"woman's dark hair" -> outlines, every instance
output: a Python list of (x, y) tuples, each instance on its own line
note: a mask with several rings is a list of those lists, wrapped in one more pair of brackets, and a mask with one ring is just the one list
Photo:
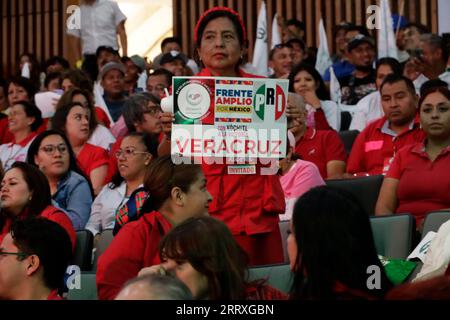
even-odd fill
[(437, 86), (433, 87), (430, 87), (424, 90), (419, 100), (418, 105), (419, 110), (420, 110), (423, 103), (427, 96), (433, 93), (440, 93), (450, 101), (450, 90), (446, 87)]
[(28, 150), (27, 157), (27, 163), (37, 168), (39, 168), (35, 161), (35, 157), (38, 153), (41, 146), (43, 140), (47, 137), (52, 135), (56, 135), (61, 137), (67, 146), (67, 150), (69, 155), (69, 172), (73, 171), (84, 177), (88, 183), (91, 190), (91, 194), (94, 195), (92, 186), (89, 179), (79, 167), (76, 158), (69, 141), (65, 134), (63, 132), (56, 130), (53, 129), (42, 132), (33, 140)]
[[(351, 298), (382, 298), (392, 286), (385, 273), (377, 254), (369, 218), (352, 194), (344, 191), (326, 186), (313, 188), (298, 199), (294, 208), (292, 222), (292, 226), (297, 246), (297, 252), (296, 269), (293, 284), (291, 288), (291, 299), (328, 299)], [(377, 266), (380, 271), (380, 288), (371, 290), (367, 286), (368, 275), (366, 270), (370, 266)], [(337, 293), (334, 289), (336, 285), (344, 285), (349, 291), (347, 295)]]
[[(56, 108), (56, 111), (52, 119), (51, 124), (51, 128), (65, 133), (66, 134), (67, 134), (66, 130), (66, 126), (67, 118), (69, 114), (71, 109), (78, 106), (84, 108), (91, 110), (87, 107), (78, 102), (71, 102), (69, 103)], [(89, 127), (90, 129), (90, 134), (92, 134), (91, 127)], [(91, 113), (91, 117), (92, 119), (92, 115)], [(91, 125), (91, 123), (88, 124)]]
[(39, 217), (29, 217), (25, 219), (16, 219), (11, 228), (11, 235), (14, 244), (19, 250), (27, 255), (38, 255), (40, 264), (43, 274), (43, 281), (45, 286), (52, 290), (63, 287), (64, 277), (67, 268), (72, 258), (72, 246), (70, 237), (66, 230), (57, 223), (47, 219)]
[[(56, 106), (56, 111), (51, 124), (55, 124), (55, 116), (59, 109), (62, 109), (72, 104), (74, 96), (79, 94), (84, 96), (88, 102), (88, 105), (86, 106), (79, 104), (78, 105), (84, 108), (88, 108), (90, 112), (89, 127), (91, 136), (98, 125), (98, 122), (96, 116), (95, 108), (93, 102), (92, 95), (88, 91), (78, 88), (71, 88), (64, 93), (59, 100)], [(66, 118), (70, 111), (71, 107), (67, 111)], [(59, 130), (63, 130), (59, 127), (58, 128)], [(73, 108), (76, 105), (72, 105)], [(65, 127), (65, 120), (64, 125)]]
[(24, 101), (19, 101), (15, 103), (14, 104), (13, 106), (17, 105), (21, 105), (23, 108), (26, 115), (30, 118), (34, 118), (34, 122), (30, 125), (31, 131), (33, 132), (37, 131), (42, 124), (43, 120), (42, 119), (42, 115), (41, 111), (37, 106), (32, 103), (31, 102), (22, 100)]
[[(38, 216), (47, 206), (51, 205), (51, 193), (49, 184), (47, 179), (45, 175), (37, 168), (29, 164), (22, 162), (16, 161), (11, 167), (8, 171), (16, 168), (20, 170), (27, 184), (28, 188), (32, 193), (31, 198), (26, 206), (27, 210), (18, 215), (23, 217), (23, 213), (29, 216)], [(4, 226), (5, 222), (5, 214), (3, 208), (0, 215), (0, 230), (2, 230)]]
[[(420, 92), (419, 96), (422, 97), (428, 91), (432, 89), (434, 89), (438, 87), (447, 88), (448, 90), (448, 86), (447, 82), (444, 81), (438, 78), (439, 79), (435, 79), (429, 80), (422, 84), (422, 85), (420, 88)], [(420, 102), (419, 105), (420, 107)]]
[(301, 63), (295, 66), (294, 66), (290, 73), (288, 78), (289, 80), (289, 92), (295, 92), (294, 87), (294, 80), (296, 76), (299, 72), (304, 71), (310, 74), (314, 79), (318, 87), (316, 90), (317, 97), (321, 100), (330, 100), (330, 96), (329, 92), (326, 87), (322, 78), (317, 70), (312, 66), (306, 63)]
[(87, 91), (91, 96), (93, 93), (93, 84), (89, 77), (84, 71), (77, 69), (72, 69), (74, 70), (69, 70), (63, 73), (62, 78), (62, 80), (67, 79), (69, 79), (73, 86)]
[(47, 59), (44, 63), (44, 71), (47, 72), (47, 69), (51, 66), (56, 64), (60, 64), (63, 68), (65, 70), (69, 69), (70, 68), (70, 64), (69, 63), (64, 57), (60, 56), (52, 56), (51, 58)]
[(398, 60), (394, 58), (389, 57), (385, 57), (376, 61), (376, 72), (378, 72), (379, 67), (383, 65), (387, 65), (390, 67), (394, 74), (403, 74), (403, 70), (402, 66)]
[[(28, 98), (29, 101), (34, 102), (34, 97), (37, 91), (34, 84), (28, 79), (24, 77), (18, 76), (10, 79), (8, 83), (8, 91), (11, 84), (22, 87), (27, 92)], [(9, 92), (5, 92), (6, 95)]]
[[(155, 137), (154, 139), (151, 135), (144, 133), (132, 132), (127, 134), (124, 138), (124, 139), (128, 137), (134, 137), (139, 138), (140, 142), (146, 147), (146, 151), (150, 153), (152, 155), (152, 159), (153, 159), (157, 158), (158, 154), (157, 153), (157, 149), (159, 144)], [(121, 176), (119, 171), (117, 171), (112, 177), (110, 185), (109, 184), (110, 189), (114, 189), (120, 186), (120, 185), (124, 180), (125, 179)]]
[(194, 36), (196, 40), (196, 44), (198, 48), (201, 46), (201, 42), (203, 33), (205, 29), (209, 22), (218, 18), (223, 17), (230, 19), (235, 27), (236, 31), (238, 35), (240, 45), (244, 46), (246, 39), (247, 41), (246, 31), (243, 23), (241, 18), (238, 13), (229, 8), (221, 7), (215, 7), (205, 12), (200, 18), (196, 26)]
[(141, 211), (147, 213), (159, 209), (168, 198), (170, 198), (172, 188), (179, 187), (184, 192), (188, 192), (191, 186), (197, 179), (202, 170), (200, 165), (186, 164), (175, 165), (172, 161), (171, 155), (161, 157), (157, 158), (151, 162), (146, 171), (144, 179), (144, 188), (148, 191), (150, 196), (145, 202)]
[(188, 219), (171, 230), (160, 242), (160, 254), (161, 260), (169, 258), (178, 261), (188, 261), (196, 271), (207, 277), (208, 281), (208, 298), (212, 300), (228, 300), (245, 299), (247, 279), (247, 257), (245, 253), (236, 242), (227, 226), (221, 221), (209, 216)]
[(56, 79), (58, 79), (59, 83), (59, 86), (61, 86), (62, 80), (62, 74), (59, 72), (50, 72), (46, 77), (44, 83), (45, 88), (48, 89), (50, 82)]

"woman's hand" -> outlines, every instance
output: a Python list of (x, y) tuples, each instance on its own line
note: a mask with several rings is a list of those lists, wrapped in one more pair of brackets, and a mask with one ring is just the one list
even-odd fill
[(166, 275), (167, 274), (166, 270), (161, 263), (158, 265), (154, 265), (150, 267), (142, 268), (139, 272), (138, 274), (139, 278), (141, 276), (147, 275), (154, 274)]
[(321, 103), (315, 92), (316, 91), (309, 90), (302, 92), (302, 95), (306, 103), (310, 105), (315, 109), (319, 109), (321, 107)]
[(171, 112), (162, 112), (160, 116), (160, 120), (162, 124), (163, 129), (163, 133), (170, 139), (172, 127), (172, 123), (174, 122), (175, 118), (173, 113)]

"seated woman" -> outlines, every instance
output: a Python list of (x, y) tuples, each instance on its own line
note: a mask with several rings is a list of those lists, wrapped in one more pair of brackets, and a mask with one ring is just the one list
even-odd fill
[(144, 176), (146, 171), (146, 168), (150, 163), (152, 159), (157, 157), (157, 150), (158, 142), (146, 134), (138, 133), (129, 133), (122, 141), (120, 148), (114, 153), (118, 161), (118, 171), (114, 176), (111, 183), (105, 186), (93, 202), (91, 209), (91, 215), (87, 224), (86, 229), (91, 231), (95, 236), (105, 230), (114, 228), (118, 209), (125, 205), (129, 199), (131, 194), (137, 189), (143, 187)]
[(0, 214), (0, 243), (6, 234), (8, 234), (13, 221), (30, 216), (41, 216), (57, 223), (65, 229), (70, 237), (73, 249), (75, 248), (76, 238), (76, 234), (70, 220), (63, 211), (51, 205), (50, 187), (46, 178), (37, 168), (23, 162), (15, 162), (9, 170), (5, 174), (1, 183), (0, 196), (2, 204)]
[(91, 95), (85, 90), (80, 89), (76, 88), (73, 88), (66, 91), (61, 97), (56, 106), (56, 110), (60, 108), (73, 102), (77, 102), (89, 109), (91, 115), (89, 121), (90, 136), (87, 142), (95, 146), (100, 147), (108, 151), (110, 147), (116, 140), (112, 133), (106, 127), (98, 123), (96, 114), (95, 109), (93, 105)]
[(191, 218), (175, 227), (161, 240), (159, 252), (162, 264), (142, 269), (139, 274), (165, 273), (172, 274), (186, 284), (195, 299), (200, 300), (208, 299), (213, 300), (278, 300), (287, 299), (286, 295), (266, 284), (264, 280), (249, 281), (248, 277), (247, 266), (248, 257), (232, 236), (231, 232), (223, 222), (212, 217), (206, 216)]
[(96, 279), (99, 299), (114, 299), (125, 282), (137, 276), (140, 269), (161, 263), (158, 251), (158, 245), (161, 238), (174, 226), (191, 217), (207, 215), (209, 204), (212, 199), (206, 188), (206, 181), (200, 165), (173, 165), (170, 155), (154, 159), (147, 168), (144, 180), (144, 186), (150, 195), (144, 204), (141, 217), (136, 221), (125, 224), (104, 253), (99, 257), (97, 275)]
[[(311, 190), (300, 197), (295, 205), (291, 225), (291, 231), (287, 240), (288, 252), (291, 270), (295, 273), (291, 293), (291, 299), (381, 299), (391, 289), (392, 285), (388, 279), (377, 255), (369, 219), (367, 215), (351, 194), (331, 187), (321, 186)], [(374, 269), (376, 273), (368, 273), (369, 267)], [(371, 281), (371, 277), (377, 276), (375, 280)]]
[(416, 219), (416, 227), (420, 228), (427, 212), (450, 208), (450, 176), (449, 172), (450, 164), (450, 92), (447, 88), (435, 87), (424, 92), (419, 101), (420, 123), (427, 138), (422, 142), (407, 146), (398, 151), (393, 160), (383, 182), (375, 210), (376, 215), (386, 215), (396, 213), (412, 213)]
[(9, 169), (15, 161), (25, 161), (29, 147), (35, 137), (42, 122), (41, 112), (35, 105), (25, 101), (20, 101), (11, 106), (8, 118), (9, 126), (9, 130), (13, 135), (13, 141), (11, 142), (0, 145), (0, 160), (2, 163), (5, 170)]
[(56, 202), (56, 205), (65, 211), (72, 222), (73, 226), (76, 231), (83, 230), (89, 218), (92, 201), (92, 189), (82, 172), (78, 167), (72, 150), (67, 138), (60, 132), (53, 130), (49, 130), (39, 134), (30, 146), (27, 158), (27, 162), (32, 165), (39, 168), (45, 175), (50, 185), (51, 198)]
[(291, 220), (294, 205), (296, 201), (300, 196), (314, 187), (325, 185), (324, 181), (320, 175), (318, 168), (313, 163), (299, 159), (298, 155), (294, 153), (295, 143), (295, 139), (291, 131), (288, 131), (288, 138), (289, 148), (286, 157), (279, 162), (280, 169), (281, 171), (280, 182), (284, 192), (286, 203), (286, 208), (285, 213), (280, 215), (280, 221)]
[(91, 110), (86, 106), (78, 102), (73, 102), (66, 105), (60, 106), (56, 111), (52, 120), (52, 128), (65, 133), (76, 156), (78, 165), (89, 179), (93, 187), (95, 196), (99, 193), (104, 184), (105, 179), (107, 172), (109, 159), (107, 151), (101, 147), (95, 146), (87, 142), (91, 133), (90, 121), (91, 117)]
[(307, 112), (298, 94), (289, 93), (288, 104), (300, 107), (302, 111), (301, 116), (292, 122), (293, 126), (290, 130), (294, 135), (296, 142), (295, 153), (299, 155), (302, 160), (314, 163), (317, 167), (323, 179), (337, 179), (342, 178), (345, 172), (346, 162), (347, 155), (342, 141), (337, 133), (333, 130), (317, 130), (307, 126)]
[[(36, 91), (33, 84), (29, 79), (22, 77), (13, 77), (9, 82), (7, 92), (4, 93), (7, 94), (9, 108), (3, 111), (5, 114), (9, 115), (11, 107), (18, 102), (23, 101), (27, 101), (32, 103), (35, 95)], [(2, 117), (0, 120), (0, 144), (7, 143), (13, 141), (14, 137), (9, 129), (9, 121), (7, 117)]]
[(308, 113), (308, 126), (309, 126), (318, 130), (328, 130), (333, 129), (339, 132), (340, 128), (341, 115), (339, 107), (335, 102), (330, 100), (330, 95), (318, 71), (312, 66), (306, 63), (301, 63), (293, 68), (289, 76), (289, 91), (294, 92), (302, 96), (306, 104), (306, 109)]

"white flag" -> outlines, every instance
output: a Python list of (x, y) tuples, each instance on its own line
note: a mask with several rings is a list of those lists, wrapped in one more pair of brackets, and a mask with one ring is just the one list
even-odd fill
[(266, 5), (263, 0), (260, 10), (257, 23), (256, 41), (255, 42), (252, 64), (258, 74), (262, 76), (268, 76), (268, 45), (267, 28)]
[(330, 66), (330, 92), (331, 100), (335, 102), (339, 105), (341, 104), (341, 90), (339, 82), (334, 72), (334, 70), (332, 66)]
[(378, 31), (378, 59), (385, 57), (390, 57), (398, 59), (398, 50), (396, 45), (396, 41), (395, 34), (393, 28), (393, 22), (390, 9), (388, 0), (381, 0), (380, 3), (381, 9), (379, 18), (380, 22), (380, 27)]
[(29, 63), (27, 62), (25, 62), (22, 68), (21, 72), (21, 76), (26, 78), (30, 79), (31, 75), (30, 77), (30, 70)]
[(275, 13), (272, 24), (272, 30), (271, 47), (272, 49), (277, 45), (282, 43), (282, 41), (278, 25), (277, 13)]
[(326, 70), (332, 65), (332, 60), (331, 60), (328, 48), (327, 37), (323, 22), (323, 20), (321, 17), (319, 24), (319, 36), (320, 44), (318, 50), (316, 63), (315, 67), (319, 74), (324, 75)]

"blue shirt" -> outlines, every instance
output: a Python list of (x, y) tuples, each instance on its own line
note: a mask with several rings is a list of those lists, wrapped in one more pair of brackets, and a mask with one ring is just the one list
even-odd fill
[(106, 105), (111, 116), (114, 122), (115, 121), (116, 122), (122, 114), (123, 109), (126, 101), (126, 96), (124, 96), (123, 100), (115, 101), (111, 101), (105, 94), (103, 97)]
[(88, 182), (84, 177), (73, 171), (70, 171), (65, 177), (58, 182), (57, 191), (52, 197), (57, 206), (58, 207), (64, 210), (71, 220), (75, 231), (84, 230), (87, 222), (89, 220), (92, 201), (92, 197)]
[[(346, 60), (341, 60), (336, 62), (332, 64), (332, 66), (337, 79), (339, 79), (343, 77), (348, 76), (352, 74), (355, 68), (355, 66)], [(330, 82), (330, 69), (328, 68), (323, 76), (323, 80), (326, 82)]]

